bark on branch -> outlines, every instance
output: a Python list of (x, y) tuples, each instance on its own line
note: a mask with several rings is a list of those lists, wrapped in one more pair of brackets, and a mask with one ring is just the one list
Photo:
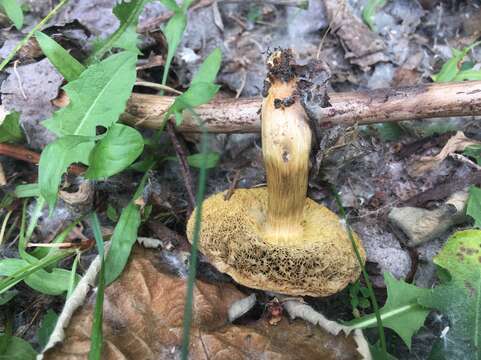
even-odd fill
[[(424, 84), (410, 87), (383, 89), (357, 92), (329, 93), (331, 107), (315, 109), (315, 117), (321, 127), (328, 127), (335, 124), (351, 125), (356, 124), (364, 124), (456, 116), (468, 116), (481, 115), (481, 81), (473, 81), (457, 83), (435, 84)], [(252, 133), (260, 131), (259, 110), (262, 102), (262, 98), (241, 98), (239, 99), (218, 99), (196, 109), (203, 121), (207, 131), (215, 133)], [(175, 99), (173, 97), (139, 94), (134, 93), (129, 102), (127, 111), (123, 116), (123, 121), (133, 125), (151, 128), (159, 128), (163, 122), (165, 112)], [(201, 132), (197, 120), (185, 111), (183, 124), (177, 129), (181, 132)]]

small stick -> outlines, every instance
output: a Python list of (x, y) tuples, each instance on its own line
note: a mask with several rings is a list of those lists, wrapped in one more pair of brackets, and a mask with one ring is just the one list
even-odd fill
[[(40, 156), (38, 153), (17, 145), (2, 143), (0, 146), (0, 155), (7, 156), (19, 160), (35, 164), (39, 164)], [(86, 168), (82, 166), (78, 165), (71, 165), (68, 170), (68, 172), (74, 175), (80, 175), (86, 172)]]
[(229, 200), (234, 193), (235, 190), (237, 186), (237, 184), (240, 178), (240, 170), (237, 170), (234, 175), (234, 177), (231, 183), (227, 192), (224, 197), (224, 200)]
[[(329, 93), (331, 106), (313, 109), (313, 117), (322, 129), (337, 124), (349, 126), (356, 124), (362, 125), (383, 122), (397, 122), (407, 120), (412, 120), (458, 116), (470, 116), (481, 115), (481, 80), (455, 83), (428, 84), (399, 88), (391, 88), (357, 92)], [(203, 125), (210, 133), (253, 133), (260, 132), (260, 121), (258, 113), (262, 100), (259, 96), (254, 98), (224, 99), (216, 99), (207, 104), (199, 106), (196, 110), (199, 115), (204, 121)], [(155, 128), (160, 128), (164, 121), (165, 112), (174, 101), (174, 97), (140, 94), (134, 93), (129, 101), (127, 112), (122, 116), (123, 121), (134, 125), (142, 120), (142, 127)], [(182, 125), (176, 129), (180, 132), (202, 132), (196, 120), (186, 110)]]
[(137, 86), (141, 86), (148, 87), (159, 90), (163, 90), (169, 92), (171, 92), (175, 94), (180, 95), (183, 93), (181, 92), (168, 86), (151, 82), (141, 80), (137, 80), (134, 85)]
[(187, 160), (187, 156), (185, 150), (179, 141), (175, 133), (174, 126), (169, 120), (166, 124), (166, 129), (176, 152), (176, 154), (181, 166), (180, 166), (184, 181), (188, 196), (189, 204), (189, 215), (195, 207), (196, 202), (195, 197), (193, 190), (193, 183), (192, 178)]
[(451, 153), (450, 156), (451, 157), (454, 159), (464, 163), (478, 171), (481, 170), (481, 166), (478, 165), (468, 158), (460, 154), (455, 153)]

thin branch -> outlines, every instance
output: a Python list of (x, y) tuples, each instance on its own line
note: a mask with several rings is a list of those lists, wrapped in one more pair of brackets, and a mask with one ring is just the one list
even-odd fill
[[(40, 159), (40, 155), (36, 152), (32, 151), (20, 146), (6, 143), (0, 143), (0, 156), (5, 156), (20, 160), (34, 164), (38, 164)], [(71, 165), (68, 170), (68, 172), (74, 175), (80, 175), (86, 172), (86, 170), (83, 166), (75, 165)]]
[(165, 90), (163, 91), (171, 92), (175, 94), (180, 95), (183, 93), (181, 92), (168, 86), (156, 83), (145, 81), (140, 81), (140, 80), (135, 82), (135, 86), (142, 86), (151, 88), (159, 90)]
[(174, 126), (169, 120), (166, 125), (166, 129), (169, 136), (174, 147), (177, 157), (179, 161), (182, 174), (185, 185), (187, 191), (189, 203), (189, 214), (194, 210), (196, 202), (193, 187), (193, 183), (192, 178), (187, 160), (187, 156), (184, 147), (182, 146), (175, 133)]
[[(323, 108), (319, 107), (312, 113), (322, 129), (336, 124), (349, 125), (358, 124), (362, 125), (383, 122), (397, 122), (407, 120), (416, 120), (430, 118), (439, 118), (457, 116), (472, 116), (481, 115), (481, 80), (455, 83), (435, 84), (423, 84), (409, 87), (382, 89), (358, 92), (329, 93), (331, 106)], [(251, 133), (260, 132), (260, 121), (258, 113), (263, 99), (258, 98), (218, 99), (197, 108), (197, 111), (204, 121), (204, 125), (208, 132), (217, 133)], [(141, 127), (158, 128), (163, 124), (165, 112), (176, 98), (134, 93), (129, 102), (126, 114), (124, 114), (122, 120), (133, 125), (141, 122)], [(202, 132), (196, 120), (186, 110), (182, 125), (176, 129), (181, 132)]]

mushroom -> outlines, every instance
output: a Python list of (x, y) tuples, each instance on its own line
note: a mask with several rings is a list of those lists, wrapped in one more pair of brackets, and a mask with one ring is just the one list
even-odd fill
[[(199, 249), (218, 270), (228, 274), (237, 282), (248, 287), (290, 295), (327, 296), (338, 292), (357, 279), (361, 270), (344, 223), (336, 214), (307, 197), (309, 158), (312, 136), (306, 113), (301, 102), (302, 92), (299, 88), (298, 68), (289, 49), (274, 52), (268, 59), (268, 79), (270, 84), (262, 105), (262, 148), (266, 172), (267, 188), (237, 189), (228, 200), (224, 200), (224, 193), (215, 194), (204, 201), (202, 212), (202, 228), (199, 240)], [(187, 223), (187, 236), (192, 242), (195, 216), (195, 210)], [(364, 262), (365, 252), (357, 235), (353, 234), (354, 240)]]

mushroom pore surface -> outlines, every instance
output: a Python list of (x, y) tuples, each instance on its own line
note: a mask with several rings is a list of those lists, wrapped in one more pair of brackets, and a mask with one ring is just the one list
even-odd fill
[[(302, 231), (299, 235), (300, 239), (293, 238), (291, 243), (276, 244), (263, 239), (266, 226), (268, 194), (266, 187), (253, 189), (237, 189), (229, 200), (224, 200), (224, 193), (214, 194), (204, 202), (202, 212), (202, 227), (199, 244), (199, 248), (220, 271), (228, 274), (238, 282), (246, 286), (291, 295), (327, 296), (336, 293), (358, 278), (361, 270), (345, 228), (338, 216), (323, 206), (306, 197), (301, 221)], [(187, 237), (192, 241), (195, 217), (193, 213), (187, 225)], [(357, 236), (353, 234), (361, 256), (365, 259), (365, 252)]]

